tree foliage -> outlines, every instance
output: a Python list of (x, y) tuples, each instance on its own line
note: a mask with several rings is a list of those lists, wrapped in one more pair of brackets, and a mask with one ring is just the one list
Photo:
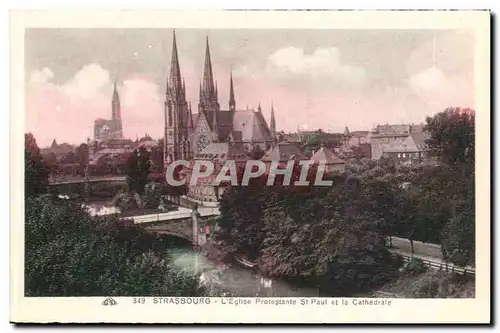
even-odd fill
[(165, 239), (148, 234), (133, 225), (126, 224), (113, 217), (93, 217), (83, 210), (80, 204), (45, 195), (27, 199), (25, 226), (25, 296), (160, 296), (164, 295), (179, 296), (200, 296), (205, 294), (205, 290), (199, 286), (198, 277), (186, 275), (173, 268), (167, 255), (166, 250), (168, 244)]
[(131, 190), (141, 195), (144, 193), (145, 186), (148, 182), (148, 177), (150, 170), (151, 165), (150, 162), (150, 154), (143, 146), (133, 151), (129, 158), (127, 162), (127, 183), (130, 189)]
[(267, 275), (300, 280), (318, 285), (325, 291), (334, 294), (345, 287), (361, 289), (377, 285), (385, 281), (395, 273), (396, 265), (384, 245), (384, 235), (381, 229), (381, 217), (372, 211), (366, 210), (364, 199), (367, 195), (358, 178), (336, 175), (330, 177), (335, 184), (331, 187), (311, 187), (304, 191), (299, 191), (285, 187), (235, 187), (226, 192), (221, 201), (221, 214), (215, 238), (221, 242), (225, 250), (236, 255), (259, 261), (261, 270)]
[(47, 191), (49, 170), (45, 165), (35, 138), (31, 133), (25, 133), (25, 195), (28, 196), (38, 195)]
[(430, 139), (427, 140), (427, 145), (436, 152), (441, 161), (453, 166), (460, 165), (473, 165), (475, 154), (475, 115), (474, 111), (470, 109), (454, 108), (448, 108), (443, 112), (439, 113), (433, 117), (427, 117), (425, 129), (430, 133)]

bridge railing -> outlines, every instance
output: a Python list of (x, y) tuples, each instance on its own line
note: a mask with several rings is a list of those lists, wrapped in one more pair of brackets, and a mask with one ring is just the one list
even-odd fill
[(431, 269), (436, 270), (467, 275), (471, 276), (475, 276), (475, 268), (469, 266), (465, 267), (460, 267), (455, 265), (451, 263), (447, 263), (442, 261), (434, 260), (417, 255), (411, 255), (403, 253), (399, 251), (391, 251), (391, 252), (400, 256), (404, 262), (409, 262), (415, 259), (420, 260), (423, 264)]

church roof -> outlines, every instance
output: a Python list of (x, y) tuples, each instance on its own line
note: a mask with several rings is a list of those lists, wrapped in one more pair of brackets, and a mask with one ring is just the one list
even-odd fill
[(229, 160), (233, 160), (238, 161), (247, 160), (248, 158), (242, 145), (225, 143), (226, 142), (221, 142), (217, 143), (212, 143), (208, 145), (200, 152), (196, 154), (195, 159), (204, 159), (213, 160), (215, 159), (221, 161)]
[(346, 162), (344, 161), (337, 156), (329, 149), (325, 147), (321, 147), (317, 152), (312, 155), (310, 159), (317, 162), (325, 162), (325, 164), (342, 164)]
[[(228, 110), (220, 110), (218, 114), (218, 136), (220, 141), (224, 141), (228, 139), (229, 135), (232, 134), (235, 141), (240, 141), (249, 142), (253, 141), (258, 142), (273, 141), (272, 134), (261, 112), (250, 110), (237, 110), (233, 112)], [(206, 112), (208, 123), (212, 129), (213, 111)]]
[(306, 160), (307, 159), (295, 145), (289, 142), (281, 142), (272, 147), (268, 152), (267, 150), (266, 154), (260, 159), (265, 162), (276, 161), (287, 161), (291, 159), (295, 156), (302, 160)]

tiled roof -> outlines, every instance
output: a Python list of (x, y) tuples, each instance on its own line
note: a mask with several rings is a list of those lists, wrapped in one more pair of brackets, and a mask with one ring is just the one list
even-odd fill
[(329, 149), (325, 147), (321, 147), (317, 152), (312, 155), (310, 159), (314, 161), (321, 162), (319, 161), (324, 162), (327, 164), (342, 164), (346, 162), (342, 160), (337, 156)]
[(243, 146), (238, 144), (220, 143), (212, 143), (207, 145), (203, 150), (195, 155), (195, 159), (207, 159), (211, 160), (216, 159), (220, 161), (229, 160), (233, 160), (238, 161), (247, 160), (248, 156), (246, 154)]
[(302, 160), (306, 160), (307, 159), (295, 145), (289, 142), (280, 142), (274, 146), (268, 151), (266, 153), (260, 160), (267, 162), (274, 161), (288, 161), (293, 157), (297, 157)]
[(378, 125), (374, 131), (373, 130), (372, 135), (378, 136), (393, 135), (408, 135), (410, 132), (410, 125), (400, 124), (392, 125), (387, 124), (383, 125)]
[[(238, 132), (242, 132), (232, 139), (237, 140), (237, 136), (240, 141), (250, 142), (251, 140), (259, 142), (268, 141), (273, 141), (271, 132), (264, 118), (261, 113), (253, 110), (237, 110), (234, 112), (227, 110), (220, 110), (218, 114), (218, 118), (217, 122), (218, 126), (218, 135), (220, 141), (225, 141), (231, 133)], [(213, 128), (213, 112), (206, 112), (208, 122), (211, 128)]]

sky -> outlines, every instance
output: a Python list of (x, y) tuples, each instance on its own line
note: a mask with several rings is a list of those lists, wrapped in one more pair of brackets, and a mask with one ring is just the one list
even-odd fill
[[(203, 71), (206, 36), (209, 40), (214, 76), (217, 82), (221, 109), (228, 109), (229, 77), (232, 70), (237, 109), (257, 108), (259, 102), (269, 124), (271, 102), (274, 106), (277, 129), (292, 132), (302, 129), (342, 132), (346, 126), (351, 130), (370, 130), (375, 124), (396, 123), (422, 123), (426, 118), (451, 106), (474, 108), (473, 61), (474, 40), (470, 32), (459, 30), (264, 30), (246, 29), (220, 30), (178, 29), (176, 33), (181, 72), (185, 79), (188, 99), (192, 104), (193, 113), (197, 113), (199, 86)], [(162, 137), (164, 125), (165, 84), (170, 67), (173, 31), (169, 29), (27, 29), (25, 36), (25, 67), (26, 131), (33, 133), (40, 146), (48, 146), (54, 138), (59, 142), (78, 144), (93, 136), (94, 119), (111, 117), (112, 81), (116, 80), (121, 101), (124, 136), (133, 139), (148, 134), (154, 138)]]

